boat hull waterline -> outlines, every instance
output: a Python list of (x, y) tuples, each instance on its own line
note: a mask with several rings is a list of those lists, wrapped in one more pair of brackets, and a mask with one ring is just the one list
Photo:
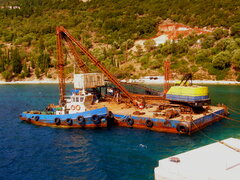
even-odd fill
[(108, 109), (105, 107), (97, 109), (96, 109), (83, 112), (79, 113), (69, 114), (60, 115), (50, 114), (43, 114), (39, 111), (32, 111), (24, 112), (20, 115), (20, 119), (26, 122), (37, 125), (64, 128), (90, 128), (103, 127), (107, 127), (107, 119)]
[(209, 125), (222, 119), (222, 117), (226, 115), (225, 109), (221, 108), (213, 112), (203, 115), (199, 117), (190, 116), (190, 115), (185, 117), (188, 117), (184, 119), (177, 118), (179, 119), (166, 119), (159, 117), (161, 118), (152, 118), (136, 116), (131, 116), (118, 114), (114, 114), (115, 120), (116, 118), (115, 122), (118, 126), (125, 127), (130, 127), (135, 128), (146, 129), (161, 132), (169, 133), (186, 134), (190, 135), (194, 132), (198, 131)]

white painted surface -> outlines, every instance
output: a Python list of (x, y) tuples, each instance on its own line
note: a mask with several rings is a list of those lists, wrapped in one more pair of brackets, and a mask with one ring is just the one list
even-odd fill
[[(169, 158), (164, 159), (159, 161), (159, 166), (155, 168), (154, 173), (155, 171), (155, 180), (206, 180), (204, 179), (213, 180), (240, 180), (240, 152), (237, 152), (230, 148), (222, 144), (217, 142), (212, 144), (201, 147), (197, 149), (193, 150), (174, 156), (180, 159), (180, 163), (171, 162)], [(240, 139), (230, 138), (223, 141), (229, 145), (234, 147), (240, 149)]]
[(104, 86), (105, 82), (104, 84), (104, 75), (101, 73), (84, 73), (80, 74), (74, 74), (74, 88), (81, 89), (90, 88), (94, 88), (98, 86)]
[(162, 35), (161, 35), (153, 39), (156, 43), (156, 46), (158, 46), (158, 45), (166, 43), (167, 40), (169, 40), (168, 35), (164, 35), (166, 34)]

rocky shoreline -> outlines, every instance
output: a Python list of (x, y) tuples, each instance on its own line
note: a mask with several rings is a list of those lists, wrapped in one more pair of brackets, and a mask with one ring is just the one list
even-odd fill
[[(58, 84), (58, 80), (31, 80), (29, 81), (12, 81), (10, 82), (0, 81), (0, 84)], [(163, 84), (164, 82), (165, 81), (161, 78), (155, 78), (157, 77), (150, 79), (145, 78), (137, 79), (122, 80), (122, 82), (134, 83), (147, 84)], [(236, 81), (226, 81), (220, 80), (222, 81), (210, 80), (192, 80), (193, 84), (205, 84), (222, 85), (240, 85), (240, 82)], [(73, 83), (73, 81), (66, 81), (66, 83)], [(176, 81), (171, 81), (169, 82), (173, 83)]]

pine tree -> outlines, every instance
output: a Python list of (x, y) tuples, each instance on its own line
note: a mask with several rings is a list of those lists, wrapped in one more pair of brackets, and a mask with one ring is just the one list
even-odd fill
[(38, 67), (36, 67), (35, 72), (36, 77), (39, 79), (40, 77), (40, 72)]
[(20, 74), (22, 70), (22, 66), (20, 53), (19, 52), (17, 48), (16, 48), (12, 50), (11, 51), (11, 61), (12, 69), (13, 73), (18, 74)]

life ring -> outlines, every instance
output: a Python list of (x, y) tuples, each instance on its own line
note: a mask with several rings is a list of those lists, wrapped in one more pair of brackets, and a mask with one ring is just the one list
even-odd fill
[(61, 122), (60, 118), (55, 118), (54, 121), (56, 125), (60, 125), (61, 123)]
[(75, 110), (75, 106), (73, 105), (71, 105), (71, 110)]
[(134, 124), (134, 120), (131, 118), (127, 118), (126, 121), (129, 126), (132, 126)]
[(80, 110), (80, 106), (78, 105), (77, 104), (75, 108), (78, 112)]
[(96, 115), (93, 115), (91, 119), (94, 123), (95, 124), (100, 124), (101, 122), (101, 120), (98, 115), (94, 114)]
[(69, 126), (71, 126), (73, 124), (73, 120), (70, 118), (69, 117), (66, 121)]
[(147, 119), (145, 123), (146, 125), (146, 126), (150, 128), (153, 127), (153, 121), (149, 119), (148, 120)]
[(139, 105), (138, 103), (138, 108), (142, 110), (143, 108), (144, 110), (144, 104), (140, 103)]
[(39, 119), (39, 116), (35, 116), (34, 119), (36, 121), (40, 120)]
[(178, 124), (177, 123), (176, 129), (179, 133), (186, 134), (188, 133), (190, 129), (189, 130), (189, 125), (187, 123), (183, 122), (182, 122)]
[(78, 116), (77, 119), (79, 124), (84, 124), (85, 122), (85, 118), (82, 116)]

